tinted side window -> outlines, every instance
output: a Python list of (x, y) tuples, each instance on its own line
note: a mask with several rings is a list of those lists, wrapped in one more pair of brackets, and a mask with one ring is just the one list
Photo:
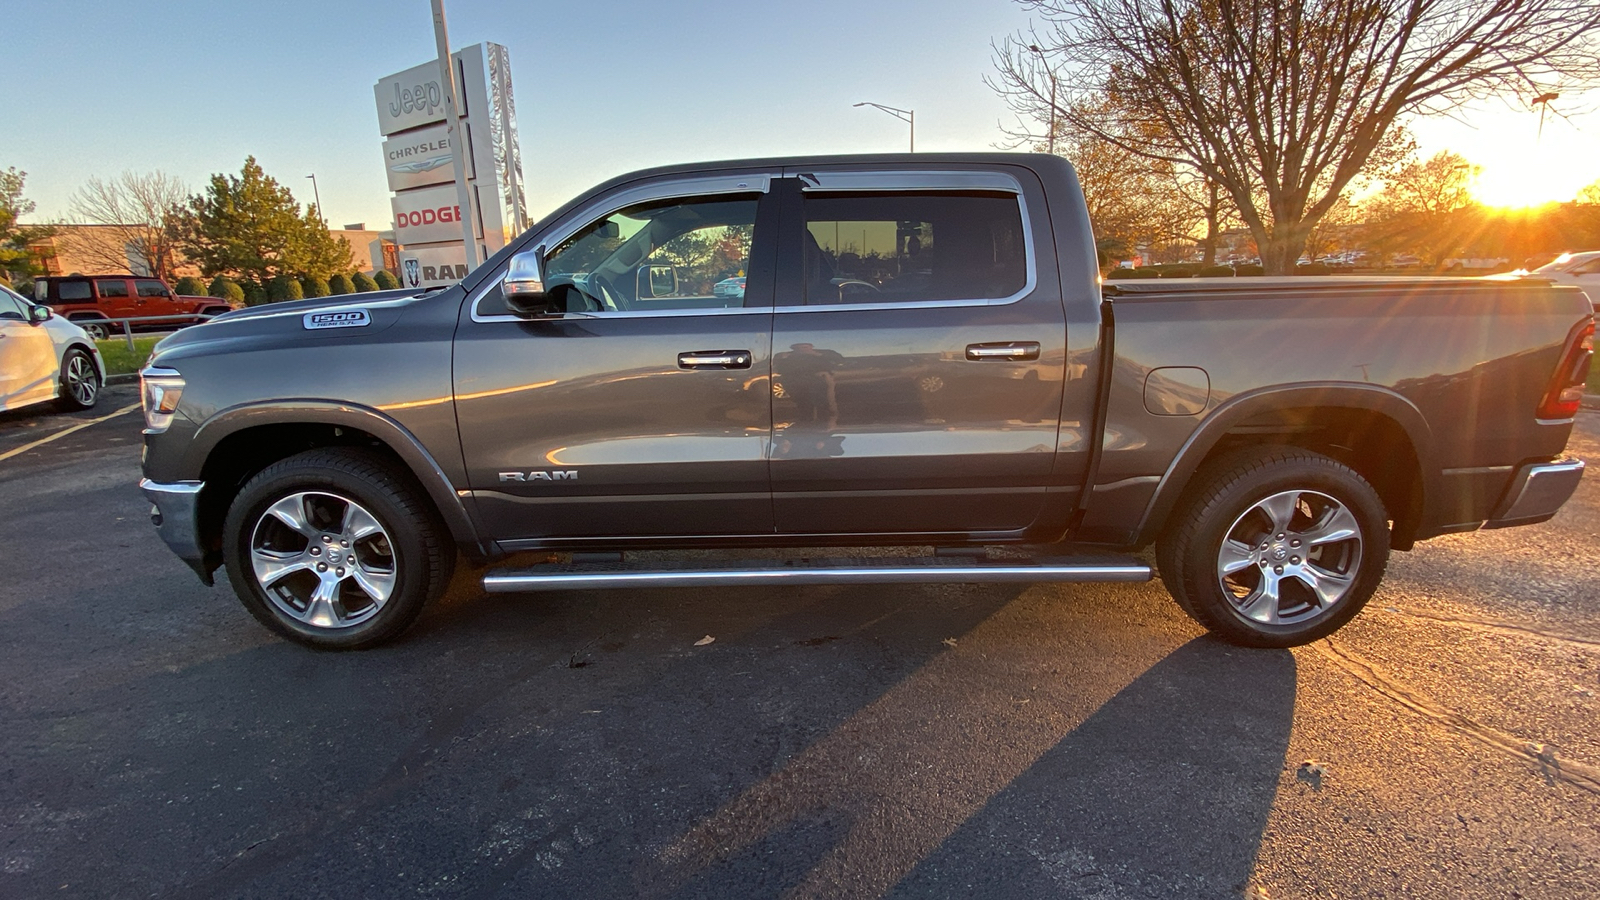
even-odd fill
[(119, 298), (129, 296), (126, 281), (122, 280), (102, 280), (97, 282), (97, 286), (100, 297), (105, 298)]
[(804, 204), (806, 230), (802, 233), (806, 304), (825, 304), (997, 299), (1013, 296), (1026, 285), (1026, 261), (1020, 209), (1015, 195), (984, 192), (886, 192), (882, 193), (806, 194)]
[(167, 296), (166, 286), (159, 280), (136, 280), (135, 289), (139, 297), (158, 297), (163, 298)]
[(93, 296), (89, 282), (85, 281), (61, 281), (59, 282), (51, 282), (50, 293), (50, 300), (67, 302), (91, 300)]

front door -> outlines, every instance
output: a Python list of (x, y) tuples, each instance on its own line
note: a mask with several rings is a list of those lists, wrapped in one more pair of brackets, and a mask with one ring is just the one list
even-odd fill
[(774, 322), (774, 427), (771, 467), (778, 532), (823, 535), (1013, 532), (1031, 525), (1043, 509), (1058, 440), (1065, 357), (1066, 322), (1050, 255), (1042, 266), (1034, 248), (1048, 246), (1048, 225), (1027, 220), (1021, 182), (1005, 174), (981, 172), (813, 172), (785, 182), (784, 235)]
[(775, 210), (764, 191), (768, 178), (748, 176), (651, 185), (590, 205), (540, 238), (546, 288), (565, 301), (566, 316), (533, 322), (508, 314), (495, 277), (487, 291), (465, 304), (455, 351), (455, 400), (472, 496), (483, 527), (509, 549), (595, 542), (607, 537), (708, 537), (773, 533), (766, 449), (772, 423), (769, 391)]
[[(174, 297), (164, 282), (156, 279), (135, 279), (134, 286), (138, 316), (168, 316), (178, 314), (180, 311)], [(165, 327), (177, 327), (175, 322)]]
[(8, 292), (0, 288), (0, 409), (9, 409), (56, 396), (57, 366), (53, 341), (42, 326), (30, 324), (28, 320), (28, 305)]

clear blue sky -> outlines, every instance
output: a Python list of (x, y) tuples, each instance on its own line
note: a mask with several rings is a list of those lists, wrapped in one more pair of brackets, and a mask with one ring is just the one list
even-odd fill
[[(529, 204), (536, 216), (610, 175), (660, 163), (773, 154), (903, 150), (907, 127), (884, 113), (850, 105), (862, 99), (917, 110), (918, 150), (987, 150), (1002, 138), (997, 123), (1011, 117), (980, 79), (991, 70), (989, 42), (1026, 26), (1027, 12), (1011, 0), (811, 0), (805, 3), (669, 2), (519, 2), (446, 0), (453, 46), (491, 40), (510, 48)], [(378, 78), (436, 57), (428, 0), (245, 3), (183, 0), (152, 4), (30, 0), (7, 15), (7, 123), (0, 131), (0, 165), (25, 169), (39, 220), (66, 215), (69, 197), (86, 177), (162, 169), (199, 188), (212, 172), (236, 172), (248, 153), (306, 202), (312, 197), (306, 174), (315, 171), (329, 223), (391, 224), (372, 89)], [(1485, 165), (1485, 178), (1533, 172), (1562, 179), (1551, 191), (1562, 197), (1600, 176), (1596, 119), (1548, 122), (1537, 152), (1531, 152), (1535, 117), (1496, 108), (1418, 127), (1425, 154), (1448, 146)]]
[[(918, 150), (992, 150), (1006, 109), (980, 81), (989, 66), (989, 43), (1027, 24), (1027, 14), (1011, 0), (820, 0), (788, 4), (632, 0), (570, 3), (446, 0), (452, 46), (494, 41), (510, 48), (528, 200), (540, 215), (594, 183), (635, 168), (682, 161), (789, 153), (904, 150), (907, 126), (882, 112), (850, 105), (862, 99), (917, 110)], [(198, 187), (213, 172), (237, 171), (249, 153), (305, 202), (312, 197), (306, 174), (315, 171), (329, 222), (388, 227), (390, 214), (372, 87), (378, 78), (436, 57), (428, 0), (241, 3), (188, 0), (141, 3), (27, 2), (7, 15), (8, 124), (0, 130), (0, 165), (23, 168), (40, 219), (65, 215), (70, 195), (86, 177), (162, 169)]]

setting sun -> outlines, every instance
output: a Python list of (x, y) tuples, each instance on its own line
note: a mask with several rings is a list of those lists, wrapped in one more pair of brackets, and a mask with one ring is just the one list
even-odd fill
[(1502, 163), (1492, 168), (1486, 164), (1472, 185), (1472, 193), (1479, 202), (1487, 206), (1512, 208), (1538, 206), (1552, 202), (1571, 201), (1587, 181), (1576, 172), (1559, 167)]

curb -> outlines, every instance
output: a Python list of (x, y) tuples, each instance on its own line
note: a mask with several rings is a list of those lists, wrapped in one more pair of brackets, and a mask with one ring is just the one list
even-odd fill
[(1581, 402), (1582, 408), (1593, 410), (1600, 410), (1600, 394), (1585, 394)]

